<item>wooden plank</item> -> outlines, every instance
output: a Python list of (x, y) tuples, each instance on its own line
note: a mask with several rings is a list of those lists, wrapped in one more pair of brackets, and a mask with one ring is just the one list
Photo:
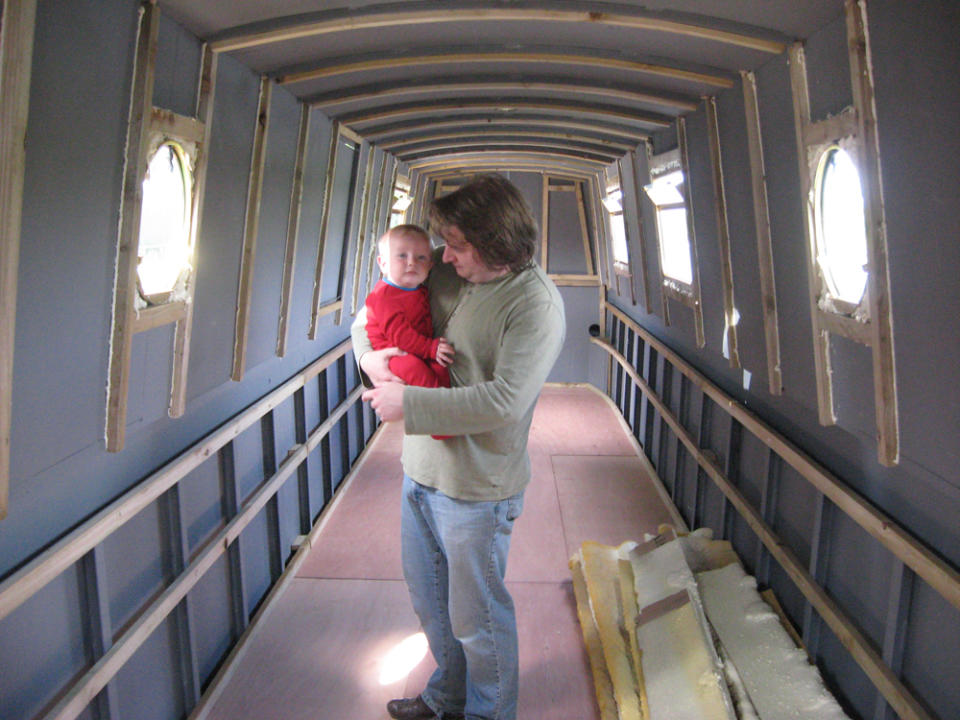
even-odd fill
[(607, 305), (608, 311), (623, 320), (649, 344), (700, 388), (703, 392), (740, 423), (761, 442), (775, 451), (780, 457), (856, 523), (902, 561), (954, 607), (960, 609), (960, 574), (953, 568), (869, 501), (845, 485), (835, 476), (804, 453), (748, 410), (713, 384), (667, 347), (613, 305)]
[(655, 14), (621, 14), (610, 12), (603, 13), (575, 10), (524, 8), (479, 8), (450, 10), (439, 13), (434, 10), (388, 11), (310, 21), (222, 38), (214, 44), (215, 51), (225, 52), (299, 38), (314, 37), (345, 31), (398, 28), (414, 24), (433, 24), (487, 22), (494, 23), (512, 22), (561, 23), (587, 24), (600, 27), (607, 26), (697, 38), (777, 55), (785, 50), (783, 42), (759, 36), (733, 32), (707, 26), (664, 19)]
[(761, 308), (763, 313), (768, 385), (770, 395), (781, 395), (783, 388), (780, 351), (776, 289), (765, 169), (762, 144), (762, 137), (755, 77), (751, 71), (743, 71), (741, 75), (744, 100), (748, 148), (751, 170), (751, 180), (760, 282)]
[(334, 121), (331, 128), (330, 143), (328, 153), (318, 244), (310, 326), (308, 332), (309, 339), (314, 340), (317, 336), (318, 323), (322, 297), (322, 279), (324, 264), (324, 255), (332, 198), (334, 178), (339, 152), (341, 127), (338, 122)]
[[(191, 261), (196, 257), (196, 248), (202, 226), (202, 221), (214, 105), (217, 64), (218, 57), (206, 44), (203, 48), (197, 91), (196, 114), (205, 127), (200, 156), (194, 172), (194, 188), (193, 192), (190, 235)], [(190, 341), (192, 332), (193, 300), (196, 284), (194, 271), (187, 288), (187, 315), (176, 324), (174, 339), (169, 415), (174, 418), (182, 416), (186, 407), (187, 379), (189, 367)]]
[(637, 160), (636, 149), (631, 149), (628, 154), (634, 190), (634, 198), (637, 217), (637, 235), (640, 258), (638, 263), (642, 287), (643, 311), (647, 313), (653, 313), (650, 291), (650, 275), (647, 264), (648, 247), (643, 227), (643, 194), (641, 189), (642, 185), (637, 172)]
[[(553, 129), (564, 129), (596, 133), (630, 142), (645, 142), (648, 138), (647, 134), (637, 130), (620, 126), (600, 125), (564, 119), (547, 119), (532, 117), (511, 117), (464, 118), (455, 120), (437, 120), (433, 118), (426, 118), (396, 125), (388, 125), (382, 129), (370, 128), (363, 135), (369, 142), (376, 142), (399, 134), (401, 142), (409, 133), (441, 130), (447, 128), (468, 128), (482, 132), (489, 130), (494, 133), (497, 126), (522, 127), (549, 125)], [(511, 128), (510, 134), (515, 134)]]
[[(624, 277), (628, 279), (630, 292), (631, 304), (636, 305), (636, 295), (634, 277), (634, 254), (631, 249), (629, 228), (626, 218), (625, 207), (623, 158), (619, 157), (616, 161), (617, 175), (617, 183), (621, 193), (621, 211), (620, 216), (624, 234), (624, 242), (627, 254), (627, 262), (625, 268), (621, 262), (614, 261), (613, 268), (616, 279), (618, 294), (619, 292), (620, 278)], [(637, 227), (639, 232), (639, 221)]]
[[(373, 146), (368, 146), (367, 160), (364, 174), (358, 230), (356, 236), (356, 248), (354, 262), (354, 271), (350, 312), (351, 316), (356, 314), (358, 306), (360, 280), (362, 268), (363, 253), (370, 234), (367, 229), (370, 209), (370, 196), (373, 191), (373, 167), (375, 159), (375, 151)], [(381, 162), (381, 174), (384, 166)]]
[(719, 248), (721, 285), (724, 306), (726, 351), (731, 368), (741, 368), (738, 348), (736, 307), (730, 246), (729, 227), (723, 173), (722, 157), (719, 133), (719, 123), (715, 98), (711, 96), (705, 99), (708, 142), (711, 161), (715, 215)]
[(242, 379), (245, 371), (250, 312), (252, 304), (252, 286), (256, 252), (263, 178), (266, 156), (266, 147), (269, 122), (272, 81), (266, 76), (261, 76), (259, 102), (252, 144), (244, 227), (244, 236), (240, 267), (235, 320), (234, 346), (231, 379), (238, 382)]
[(632, 145), (616, 142), (608, 139), (581, 134), (544, 131), (532, 131), (512, 130), (506, 132), (495, 127), (482, 127), (475, 130), (454, 133), (444, 132), (437, 132), (404, 137), (388, 142), (378, 143), (378, 147), (384, 150), (391, 151), (410, 146), (434, 141), (481, 138), (487, 136), (496, 136), (516, 138), (531, 138), (549, 140), (568, 140), (574, 143), (591, 143), (604, 146), (612, 150), (623, 152), (630, 150)]
[(205, 437), (69, 533), (0, 583), (0, 621), (116, 530), (154, 501), (176, 483), (259, 420), (263, 415), (277, 407), (296, 391), (351, 350), (351, 342), (348, 338), (275, 390), (236, 416), (219, 429)]
[(559, 286), (598, 287), (602, 285), (600, 278), (596, 274), (586, 275), (558, 274), (549, 274), (550, 279)]
[(130, 358), (134, 328), (134, 304), (137, 291), (137, 271), (140, 217), (142, 201), (142, 181), (147, 167), (148, 131), (151, 113), (157, 45), (160, 20), (160, 9), (152, 2), (141, 6), (140, 24), (136, 47), (128, 119), (122, 195), (115, 267), (114, 298), (107, 389), (105, 440), (107, 452), (118, 452), (124, 446)]
[(693, 302), (691, 306), (693, 313), (697, 346), (701, 348), (705, 346), (705, 339), (702, 310), (699, 266), (693, 208), (692, 207), (692, 185), (689, 168), (686, 122), (685, 118), (681, 117), (677, 119), (677, 134), (683, 175), (687, 192), (687, 197), (684, 202), (687, 220), (687, 228), (691, 259), (692, 277), (691, 289)]
[(288, 219), (282, 279), (281, 302), (279, 311), (276, 356), (283, 357), (286, 353), (288, 335), (289, 317), (293, 299), (293, 283), (298, 234), (303, 194), (303, 178), (307, 154), (310, 123), (310, 106), (301, 103), (296, 157), (292, 180), (290, 205)]
[(602, 201), (601, 178), (600, 171), (589, 178), (587, 182), (590, 192), (590, 199), (593, 210), (591, 216), (594, 233), (594, 248), (596, 255), (596, 262), (597, 272), (605, 289), (611, 288), (611, 280), (612, 274), (610, 266), (611, 259), (606, 228), (607, 226), (602, 217), (603, 209)]
[(381, 188), (381, 199), (386, 196), (387, 200), (385, 216), (378, 214), (380, 224), (374, 236), (374, 240), (371, 244), (368, 265), (367, 288), (372, 289), (375, 283), (375, 274), (378, 270), (378, 266), (375, 260), (377, 255), (379, 238), (385, 233), (390, 223), (393, 201), (393, 191), (396, 186), (399, 173), (399, 163), (393, 156), (387, 155), (384, 161), (385, 165), (388, 158), (393, 163), (389, 182)]
[(185, 317), (187, 312), (187, 303), (183, 300), (178, 300), (160, 305), (147, 307), (136, 311), (132, 323), (132, 333), (138, 333), (178, 321)]
[(8, 513), (14, 345), (24, 175), (26, 158), (25, 140), (28, 118), (36, 7), (36, 0), (3, 3), (0, 21), (0, 520)]
[(622, 100), (627, 102), (660, 105), (679, 111), (695, 111), (698, 103), (690, 99), (644, 90), (582, 84), (558, 80), (547, 82), (516, 81), (512, 82), (464, 81), (458, 79), (454, 81), (395, 86), (359, 92), (348, 89), (340, 92), (318, 95), (306, 100), (312, 105), (335, 114), (335, 106), (344, 104), (386, 100), (415, 94), (436, 96), (443, 93), (455, 93), (459, 95), (496, 92), (503, 93), (525, 94), (532, 91), (582, 95)]
[(836, 423), (831, 375), (830, 344), (829, 333), (821, 327), (818, 302), (822, 289), (816, 262), (816, 249), (813, 231), (814, 224), (811, 179), (811, 171), (808, 165), (805, 137), (806, 128), (810, 121), (809, 95), (804, 50), (799, 42), (790, 47), (789, 65), (790, 69), (801, 191), (801, 198), (804, 209), (804, 230), (807, 248), (808, 291), (813, 337), (819, 420), (822, 425), (829, 426)]
[(160, 133), (166, 136), (171, 136), (189, 143), (203, 143), (205, 136), (206, 124), (197, 118), (180, 115), (164, 108), (152, 107), (149, 127), (150, 131)]
[(759, 513), (720, 468), (714, 455), (701, 449), (693, 438), (645, 381), (636, 372), (624, 357), (602, 340), (591, 338), (591, 342), (605, 347), (607, 351), (631, 376), (683, 444), (768, 549), (794, 583), (820, 615), (871, 681), (900, 715), (907, 720), (934, 720), (884, 662), (870, 642), (810, 575), (786, 543), (781, 540), (763, 520)]
[(369, 123), (425, 114), (431, 115), (468, 110), (498, 113), (526, 110), (555, 112), (565, 115), (576, 113), (592, 116), (600, 120), (614, 121), (630, 125), (647, 125), (656, 128), (670, 127), (671, 121), (666, 116), (643, 113), (595, 104), (563, 102), (554, 102), (550, 103), (533, 100), (514, 99), (507, 101), (495, 102), (488, 100), (468, 100), (440, 103), (428, 100), (415, 104), (406, 104), (401, 107), (381, 108), (355, 112), (341, 117), (341, 122), (353, 128)]
[(725, 75), (704, 73), (620, 58), (581, 54), (532, 52), (527, 53), (501, 52), (461, 52), (424, 55), (409, 55), (397, 57), (385, 57), (338, 63), (330, 63), (314, 68), (280, 74), (277, 78), (278, 84), (288, 84), (361, 72), (372, 72), (402, 67), (450, 65), (459, 66), (476, 62), (493, 63), (506, 63), (512, 66), (522, 63), (560, 65), (571, 65), (599, 68), (603, 70), (624, 71), (721, 88), (733, 87), (733, 81)]
[(549, 271), (548, 259), (549, 215), (550, 198), (549, 176), (545, 173), (541, 173), (541, 266), (545, 272)]
[(861, 184), (863, 188), (868, 251), (868, 294), (872, 330), (874, 398), (878, 436), (878, 460), (884, 466), (895, 466), (899, 460), (899, 430), (892, 311), (881, 166), (872, 70), (867, 29), (866, 4), (860, 0), (847, 0), (845, 6), (852, 87), (859, 123)]
[(602, 160), (609, 162), (617, 158), (619, 154), (616, 150), (593, 146), (588, 143), (568, 142), (552, 142), (548, 140), (531, 139), (527, 140), (511, 140), (495, 141), (488, 139), (478, 138), (474, 140), (463, 140), (459, 142), (444, 141), (405, 150), (398, 150), (394, 153), (402, 160), (406, 160), (436, 154), (443, 151), (454, 151), (460, 148), (495, 148), (499, 150), (536, 148), (551, 150), (559, 150), (575, 156), (580, 156)]

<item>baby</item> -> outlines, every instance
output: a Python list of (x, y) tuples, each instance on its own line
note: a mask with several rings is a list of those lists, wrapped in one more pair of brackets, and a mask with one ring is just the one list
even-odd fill
[(374, 350), (397, 346), (408, 354), (390, 358), (389, 369), (408, 384), (427, 387), (449, 387), (450, 381), (448, 369), (454, 358), (454, 348), (445, 338), (434, 338), (427, 289), (422, 285), (432, 265), (432, 252), (429, 237), (423, 229), (416, 225), (407, 224), (397, 226), (387, 231), (379, 240), (377, 262), (383, 276), (366, 299), (367, 324), (366, 329)]

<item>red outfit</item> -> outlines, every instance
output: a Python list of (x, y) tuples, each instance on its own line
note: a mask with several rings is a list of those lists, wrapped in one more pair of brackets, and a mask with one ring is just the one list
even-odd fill
[(392, 358), (389, 362), (390, 370), (409, 384), (426, 387), (450, 387), (449, 371), (435, 360), (440, 339), (434, 339), (429, 302), (426, 288), (422, 286), (412, 289), (402, 288), (380, 279), (366, 299), (367, 317), (367, 333), (373, 349), (377, 350), (390, 347), (398, 347), (409, 354)]

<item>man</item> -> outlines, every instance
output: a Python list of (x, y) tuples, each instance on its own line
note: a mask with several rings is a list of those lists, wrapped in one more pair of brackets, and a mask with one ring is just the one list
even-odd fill
[[(404, 421), (402, 527), (402, 562), (410, 595), (438, 667), (419, 697), (391, 701), (386, 708), (395, 720), (453, 719), (516, 720), (518, 687), (517, 633), (513, 603), (504, 581), (511, 529), (522, 508), (523, 492), (531, 477), (526, 445), (536, 399), (561, 349), (565, 328), (562, 299), (545, 272), (533, 263), (537, 232), (531, 212), (517, 188), (500, 175), (480, 176), (453, 193), (433, 201), (429, 213), (430, 226), (446, 243), (427, 280), (435, 333), (446, 338), (456, 349), (449, 388), (421, 388), (398, 383), (386, 365), (394, 350), (370, 351), (362, 312), (352, 328), (355, 351), (362, 369), (376, 387), (363, 395), (384, 421)], [(453, 435), (445, 440), (431, 439), (431, 434)]]

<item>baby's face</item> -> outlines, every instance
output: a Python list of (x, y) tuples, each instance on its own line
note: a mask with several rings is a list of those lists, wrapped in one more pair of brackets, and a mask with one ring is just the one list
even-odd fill
[(381, 248), (378, 258), (378, 263), (382, 273), (392, 284), (406, 288), (415, 288), (425, 281), (432, 264), (430, 243), (427, 239), (417, 234), (405, 234), (401, 235), (391, 235)]

